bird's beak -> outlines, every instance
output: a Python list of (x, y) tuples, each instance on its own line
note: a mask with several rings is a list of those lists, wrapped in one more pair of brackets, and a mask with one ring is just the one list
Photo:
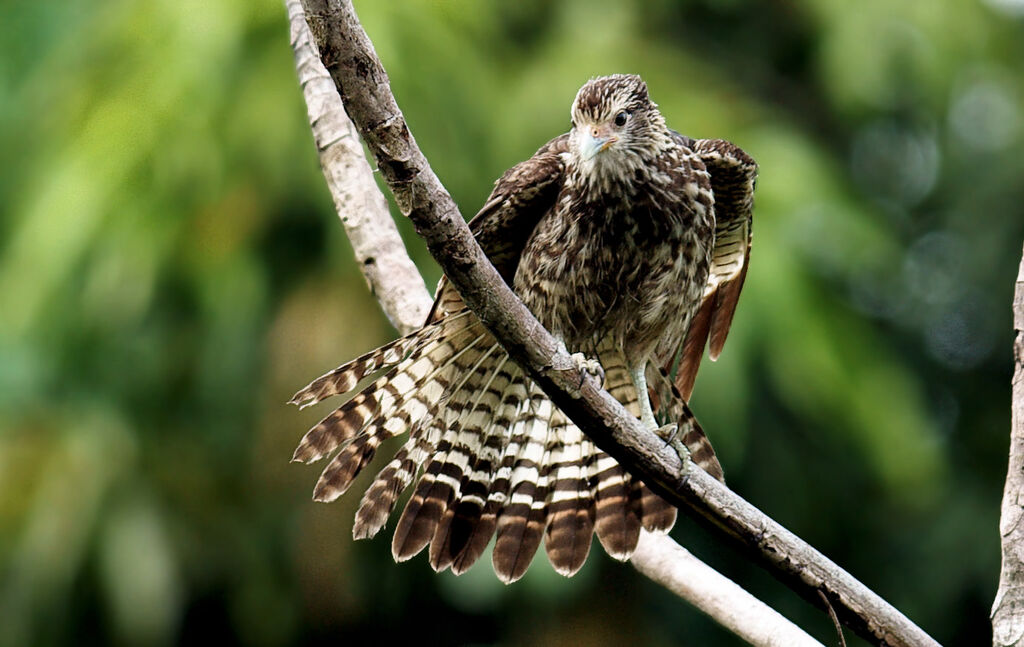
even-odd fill
[(598, 127), (587, 128), (582, 134), (581, 141), (581, 152), (584, 160), (588, 160), (592, 159), (599, 153), (607, 149), (617, 141), (617, 137)]

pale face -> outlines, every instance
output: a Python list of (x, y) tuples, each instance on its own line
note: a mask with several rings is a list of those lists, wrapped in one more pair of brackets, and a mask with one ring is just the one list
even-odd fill
[(636, 76), (618, 75), (593, 80), (584, 85), (577, 95), (571, 111), (573, 126), (570, 136), (570, 151), (578, 167), (586, 174), (624, 176), (641, 164), (644, 157), (649, 157), (661, 142), (660, 134), (664, 131), (664, 122), (656, 107), (648, 98), (646, 85)]

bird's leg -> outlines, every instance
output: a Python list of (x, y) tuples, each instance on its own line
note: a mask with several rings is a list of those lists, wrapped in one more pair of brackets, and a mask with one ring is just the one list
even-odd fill
[(648, 427), (657, 430), (659, 426), (654, 416), (653, 410), (651, 405), (645, 373), (646, 369), (646, 360), (638, 365), (633, 366), (628, 370), (637, 392), (637, 400), (639, 404), (641, 421)]
[(636, 364), (628, 370), (637, 392), (637, 400), (639, 405), (641, 421), (649, 428), (653, 430), (686, 461), (691, 453), (678, 436), (678, 426), (675, 422), (659, 426), (652, 409), (646, 378), (646, 361), (637, 366)]

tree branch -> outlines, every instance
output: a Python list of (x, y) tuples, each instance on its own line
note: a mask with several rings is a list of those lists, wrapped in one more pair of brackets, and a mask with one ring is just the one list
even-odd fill
[(339, 91), (348, 114), (371, 151), (403, 214), (408, 216), (463, 299), (505, 349), (568, 416), (602, 448), (669, 501), (702, 517), (752, 552), (776, 576), (818, 607), (820, 590), (846, 625), (874, 644), (898, 646), (938, 645), (935, 641), (877, 595), (818, 552), (703, 471), (681, 460), (659, 437), (633, 417), (588, 375), (579, 373), (569, 358), (502, 280), (479, 248), (455, 205), (418, 148), (391, 93), (388, 78), (348, 0), (302, 0), (309, 26), (323, 62)]
[(700, 560), (666, 534), (650, 533), (643, 531), (634, 554), (630, 561), (638, 571), (682, 598), (751, 645), (769, 647), (821, 647), (821, 643), (815, 640), (786, 618), (738, 585)]
[(1016, 284), (1013, 306), (1014, 329), (1017, 333), (1014, 346), (1015, 369), (1012, 384), (1012, 414), (1008, 469), (1001, 511), (1000, 528), (1002, 547), (1002, 563), (999, 584), (991, 615), (993, 630), (993, 646), (1000, 647), (1018, 645), (1024, 638), (1024, 522), (1024, 433), (1024, 255), (1022, 257)]
[(403, 335), (419, 328), (426, 319), (432, 300), (416, 267), (410, 259), (390, 213), (387, 201), (374, 180), (372, 170), (366, 160), (358, 134), (345, 112), (333, 82), (324, 67), (312, 42), (298, 0), (288, 0), (286, 4), (290, 21), (290, 39), (294, 54), (296, 68), (323, 173), (336, 208), (367, 284), (392, 324)]

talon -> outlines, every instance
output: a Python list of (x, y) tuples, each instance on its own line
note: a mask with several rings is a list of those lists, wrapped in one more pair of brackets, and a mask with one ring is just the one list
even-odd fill
[(658, 427), (655, 431), (656, 434), (665, 441), (666, 445), (670, 445), (676, 438), (678, 434), (678, 426), (675, 422)]
[(672, 447), (680, 457), (684, 463), (684, 467), (690, 463), (690, 452), (683, 442), (679, 434), (679, 427), (676, 423), (672, 423), (661, 426), (655, 430), (658, 436), (664, 440), (667, 446)]
[(601, 388), (604, 388), (605, 380), (605, 373), (603, 368), (597, 359), (588, 358), (582, 353), (574, 353), (570, 356), (581, 375), (580, 387), (582, 386), (583, 374), (585, 373), (597, 378)]

